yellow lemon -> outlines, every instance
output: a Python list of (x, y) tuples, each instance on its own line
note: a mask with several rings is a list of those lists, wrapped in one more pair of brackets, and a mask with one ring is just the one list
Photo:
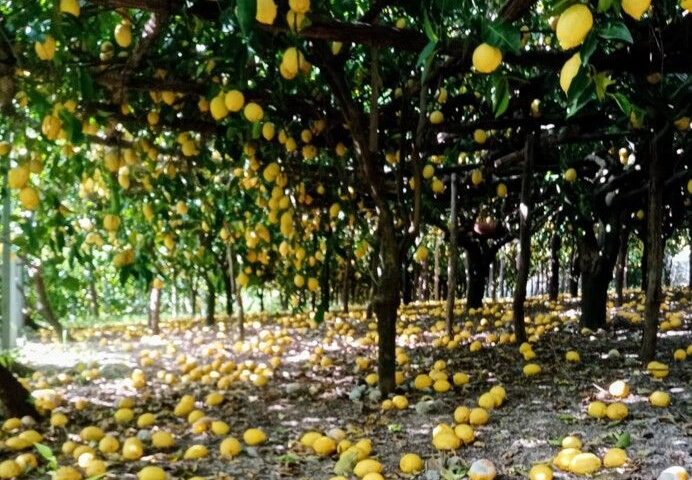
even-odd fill
[(562, 68), (560, 72), (560, 76), (559, 80), (560, 86), (564, 93), (567, 94), (573, 80), (578, 73), (581, 66), (581, 58), (579, 53), (576, 53), (566, 61)]
[(502, 54), (501, 50), (486, 43), (482, 43), (475, 48), (472, 57), (472, 63), (477, 72), (487, 74), (494, 72), (500, 65), (502, 61)]
[(563, 50), (567, 50), (578, 46), (582, 44), (593, 26), (593, 15), (587, 6), (583, 4), (577, 4), (571, 6), (562, 12), (557, 22), (556, 31), (557, 38), (560, 45)]
[(271, 25), (274, 21), (276, 17), (277, 13), (277, 6), (273, 0), (257, 0), (256, 9), (256, 20), (260, 23)]

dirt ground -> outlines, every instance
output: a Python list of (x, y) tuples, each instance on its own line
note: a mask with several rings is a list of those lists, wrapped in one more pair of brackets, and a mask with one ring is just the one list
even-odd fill
[[(248, 359), (260, 366), (272, 357), (255, 348), (238, 354), (231, 325), (218, 328), (192, 327), (189, 322), (165, 325), (161, 337), (146, 336), (142, 326), (73, 332), (80, 341), (65, 346), (31, 338), (22, 349), (22, 360), (37, 372), (32, 385), (52, 389), (66, 399), (61, 409), (71, 419), (66, 428), (43, 428), (44, 443), (54, 449), (62, 466), (75, 461), (59, 453), (61, 443), (68, 439), (77, 440), (81, 428), (95, 423), (121, 439), (134, 435), (146, 440), (154, 429), (168, 429), (176, 435), (177, 448), (162, 453), (147, 448), (141, 461), (125, 462), (116, 456), (107, 458), (110, 467), (104, 479), (134, 479), (139, 468), (154, 463), (164, 467), (173, 479), (186, 479), (195, 475), (216, 479), (331, 479), (337, 456), (319, 458), (296, 442), (305, 431), (343, 428), (348, 439), (371, 438), (374, 446), (373, 455), (383, 463), (385, 479), (410, 478), (451, 480), (464, 478), (465, 467), (478, 458), (493, 460), (502, 479), (525, 478), (533, 463), (549, 462), (559, 450), (560, 440), (569, 433), (581, 437), (584, 450), (601, 455), (629, 434), (628, 463), (622, 468), (600, 471), (596, 479), (654, 479), (662, 469), (672, 465), (692, 466), (690, 381), (692, 374), (691, 361), (673, 362), (673, 351), (692, 344), (690, 297), (676, 293), (668, 299), (669, 311), (682, 314), (683, 326), (660, 334), (658, 358), (670, 366), (670, 375), (663, 380), (652, 379), (636, 357), (642, 326), (623, 319), (637, 313), (636, 297), (621, 309), (610, 308), (610, 316), (617, 316), (607, 331), (588, 334), (579, 331), (576, 304), (566, 299), (554, 313), (543, 298), (533, 299), (529, 306), (530, 316), (550, 311), (559, 317), (533, 347), (543, 373), (527, 379), (521, 372), (525, 363), (515, 344), (488, 343), (488, 334), (507, 331), (507, 323), (498, 328), (478, 328), (487, 312), (462, 318), (474, 322), (473, 336), (454, 349), (432, 346), (438, 338), (443, 304), (418, 304), (402, 309), (401, 329), (420, 326), (420, 334), (399, 335), (399, 346), (406, 348), (411, 362), (401, 368), (407, 381), (399, 387), (411, 404), (406, 410), (382, 411), (377, 391), (364, 383), (365, 375), (374, 371), (376, 348), (361, 341), (369, 323), (360, 311), (347, 315), (332, 313), (322, 325), (310, 327), (306, 316), (248, 319), (246, 344), (259, 346), (269, 330), (286, 338), (282, 362), (264, 388), (239, 380), (222, 392), (226, 401), (218, 407), (208, 407), (201, 402), (216, 386), (199, 381), (169, 385), (156, 372), (171, 373), (174, 379), (184, 378), (177, 357), (183, 352), (203, 366), (216, 356), (240, 363)], [(431, 430), (441, 422), (452, 423), (454, 409), (460, 405), (474, 406), (479, 395), (498, 383), (507, 389), (506, 403), (491, 412), (489, 424), (477, 429), (477, 441), (452, 454), (436, 451), (431, 442)], [(217, 448), (222, 439), (209, 433), (193, 434), (187, 421), (171, 414), (182, 394), (193, 394), (208, 417), (229, 423), (230, 434), (240, 439), (245, 428), (260, 427), (268, 434), (268, 442), (260, 447), (247, 447), (235, 460), (221, 460)], [(588, 402), (595, 399), (609, 400), (608, 385), (615, 380), (627, 380), (632, 392), (625, 400), (630, 416), (620, 423), (593, 419), (585, 415)], [(416, 374), (430, 371), (435, 360), (446, 360), (448, 373), (467, 372), (471, 382), (446, 393), (422, 392), (410, 387)], [(113, 419), (116, 401), (124, 396), (136, 399), (135, 414), (150, 412), (157, 414), (156, 427), (142, 431), (134, 425), (118, 425)], [(415, 476), (399, 472), (399, 457), (405, 452), (415, 452), (425, 459), (426, 470)], [(200, 443), (209, 446), (210, 456), (202, 460), (180, 460), (187, 446)], [(657, 410), (648, 404), (648, 395), (655, 389), (671, 393), (671, 407)], [(134, 390), (130, 378), (133, 368), (142, 368), (148, 380), (145, 388)], [(371, 367), (364, 372), (354, 372), (356, 357), (371, 358)], [(578, 350), (582, 361), (568, 365), (563, 358), (567, 350)], [(160, 354), (149, 366), (140, 367), (141, 354), (153, 356)], [(484, 342), (482, 350), (470, 353), (468, 345), (473, 339)], [(88, 399), (88, 406), (82, 411), (74, 410), (75, 399)], [(354, 337), (339, 335), (346, 324), (355, 331)], [(47, 478), (47, 472), (39, 470), (24, 478)], [(555, 479), (578, 478), (555, 470)], [(509, 303), (498, 303), (499, 314), (510, 310)], [(329, 357), (334, 365), (321, 367), (319, 359)]]

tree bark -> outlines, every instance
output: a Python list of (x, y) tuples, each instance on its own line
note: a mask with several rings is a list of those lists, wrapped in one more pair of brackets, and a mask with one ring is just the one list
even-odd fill
[[(231, 290), (234, 292), (238, 308), (238, 326), (239, 338), (242, 342), (245, 338), (244, 317), (244, 306), (242, 296), (242, 287), (236, 283), (235, 276), (235, 256), (232, 244), (228, 243), (226, 247), (226, 254), (229, 274), (231, 285)], [(261, 304), (262, 311), (264, 310), (263, 299), (262, 297), (262, 306)]]
[(647, 288), (648, 282), (648, 277), (647, 266), (649, 262), (648, 258), (649, 256), (649, 242), (647, 238), (648, 232), (644, 233), (644, 237), (642, 241), (642, 254), (640, 266), (641, 276), (641, 290), (645, 292)]
[(551, 270), (549, 288), (549, 299), (555, 302), (558, 298), (560, 283), (560, 263), (559, 259), (561, 244), (561, 238), (556, 231), (551, 238)]
[(499, 293), (500, 297), (505, 297), (505, 262), (503, 256), (500, 256), (499, 261), (498, 285), (499, 289)]
[(433, 291), (433, 299), (436, 301), (440, 301), (440, 257), (441, 239), (440, 235), (436, 235), (435, 241), (434, 254), (434, 268)]
[(220, 268), (221, 268), (226, 300), (226, 308), (225, 306), (226, 313), (229, 319), (233, 316), (234, 310), (234, 305), (235, 299), (233, 285), (232, 273), (232, 268), (229, 263), (228, 255), (226, 255), (226, 261), (220, 261), (219, 264)]
[(54, 330), (61, 341), (66, 341), (65, 332), (61, 323), (56, 317), (46, 289), (44, 275), (43, 266), (39, 263), (35, 270), (34, 277), (33, 279), (37, 295), (37, 308), (46, 321)]
[(513, 316), (514, 330), (517, 342), (522, 343), (526, 341), (526, 333), (524, 319), (525, 314), (524, 310), (527, 282), (529, 275), (531, 256), (531, 233), (530, 228), (531, 224), (532, 206), (531, 198), (532, 192), (532, 179), (534, 155), (534, 137), (530, 134), (525, 143), (524, 162), (520, 196), (519, 220), (520, 230), (518, 264), (517, 281), (515, 287), (513, 302)]
[(205, 321), (207, 326), (213, 326), (215, 322), (216, 293), (214, 284), (210, 274), (208, 272), (205, 277), (207, 292), (206, 312)]
[(622, 227), (620, 234), (620, 244), (617, 263), (616, 266), (615, 285), (616, 293), (616, 306), (621, 307), (624, 301), (623, 295), (623, 291), (625, 287), (625, 278), (627, 266), (628, 243), (629, 235), (629, 231), (626, 227)]
[(194, 318), (197, 314), (197, 299), (198, 293), (196, 280), (193, 276), (190, 281), (191, 285), (190, 284), (191, 296), (190, 300), (191, 304), (191, 316)]
[(569, 293), (571, 297), (576, 298), (579, 294), (579, 281), (581, 274), (579, 266), (580, 262), (577, 244), (576, 240), (573, 237), (572, 247), (570, 257)]
[(647, 249), (648, 253), (646, 266), (647, 280), (644, 319), (644, 330), (642, 339), (641, 356), (643, 361), (653, 360), (655, 356), (662, 291), (661, 281), (664, 257), (665, 241), (663, 234), (663, 191), (667, 167), (672, 161), (672, 134), (669, 127), (664, 127), (663, 131), (655, 133), (650, 145), (649, 180), (647, 223)]
[(396, 327), (397, 311), (400, 300), (399, 290), (400, 286), (401, 273), (395, 227), (391, 212), (387, 206), (387, 211), (380, 211), (379, 220), (379, 228), (381, 259), (381, 274), (379, 280), (379, 287), (374, 299), (374, 310), (377, 317), (378, 341), (378, 374), (380, 391), (385, 397), (395, 389), (395, 361)]
[(41, 417), (40, 416), (31, 402), (30, 394), (14, 376), (8, 368), (0, 363), (0, 400), (5, 408), (7, 417), (14, 417), (21, 418), (25, 416), (29, 416), (37, 420)]
[(98, 319), (100, 315), (100, 310), (99, 299), (97, 290), (96, 285), (96, 280), (93, 265), (90, 264), (89, 267), (89, 281), (88, 279), (89, 294), (91, 306), (91, 313), (94, 318)]
[(492, 258), (486, 258), (479, 248), (477, 249), (467, 249), (467, 258), (469, 269), (469, 274), (467, 280), (467, 308), (478, 308), (482, 307), (485, 289), (486, 284), (489, 272), (489, 268)]
[(446, 325), (447, 334), (451, 336), (453, 332), (454, 311), (457, 279), (457, 264), (458, 260), (457, 243), (458, 242), (457, 235), (457, 174), (452, 172), (451, 179), (451, 188), (450, 217), (448, 226), (449, 230), (448, 260), (447, 271), (447, 284)]
[(158, 335), (160, 332), (159, 320), (160, 318), (160, 304), (161, 290), (155, 287), (151, 287), (149, 298), (148, 313), (148, 325), (154, 335)]
[(350, 270), (350, 258), (347, 254), (344, 264), (344, 268), (342, 284), (342, 309), (345, 313), (349, 313), (349, 298), (350, 290), (349, 285), (351, 273)]

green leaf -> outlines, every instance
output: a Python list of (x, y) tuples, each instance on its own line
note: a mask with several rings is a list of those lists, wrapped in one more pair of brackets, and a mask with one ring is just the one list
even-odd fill
[(57, 469), (58, 464), (57, 459), (54, 454), (50, 447), (44, 444), (40, 443), (35, 443), (34, 446), (41, 457), (43, 457), (48, 463), (49, 468), (53, 470)]
[(70, 291), (78, 291), (81, 285), (78, 279), (72, 276), (67, 276), (67, 277), (61, 280), (61, 286), (66, 289)]
[(84, 135), (82, 129), (82, 124), (80, 120), (75, 117), (72, 113), (65, 109), (63, 109), (59, 112), (59, 116), (63, 124), (63, 128), (67, 134), (69, 141), (74, 144), (78, 144), (84, 141)]
[(502, 115), (507, 109), (509, 105), (510, 96), (509, 91), (508, 81), (505, 75), (494, 77), (491, 92), (491, 97), (493, 109), (493, 112), (496, 118)]
[(430, 41), (424, 48), (419, 55), (416, 66), (418, 67), (423, 66), (428, 62), (428, 59), (433, 57), (435, 53), (437, 47), (438, 41)]
[(592, 30), (586, 38), (585, 41), (580, 50), (580, 55), (582, 66), (586, 66), (589, 62), (590, 58), (595, 51), (598, 45), (598, 37)]
[(255, 21), (256, 11), (256, 0), (237, 0), (236, 15), (240, 29), (246, 37), (250, 36)]
[(571, 117), (578, 113), (583, 108), (594, 98), (595, 94), (592, 82), (587, 73), (586, 69), (582, 69), (573, 80), (568, 91), (568, 95), (567, 118)]
[(625, 115), (629, 115), (632, 110), (632, 105), (630, 101), (624, 94), (618, 93), (608, 94), (616, 102), (618, 106)]
[(426, 35), (430, 42), (438, 42), (439, 38), (433, 27), (428, 14), (425, 9), (423, 12), (423, 25), (424, 31)]
[(502, 50), (518, 54), (521, 48), (521, 36), (519, 30), (507, 23), (501, 22), (491, 22), (483, 25), (483, 39), (489, 44)]
[(629, 432), (625, 431), (616, 436), (616, 442), (615, 447), (623, 449), (628, 448), (631, 444), (631, 436)]
[(94, 97), (94, 84), (93, 79), (88, 70), (84, 68), (80, 68), (78, 71), (79, 85), (79, 89), (83, 100), (92, 100)]
[(611, 23), (602, 28), (598, 29), (598, 35), (602, 38), (609, 40), (619, 40), (628, 43), (633, 43), (633, 39), (631, 34), (629, 30), (625, 24), (621, 22), (617, 22), (615, 23)]
[(549, 17), (556, 16), (562, 13), (566, 9), (570, 6), (574, 4), (579, 3), (579, 0), (557, 0), (552, 6), (547, 8), (547, 12), (546, 16)]
[(593, 79), (597, 97), (599, 101), (603, 101), (606, 95), (606, 91), (607, 87), (616, 83), (610, 76), (610, 75), (604, 72), (600, 72), (593, 76)]

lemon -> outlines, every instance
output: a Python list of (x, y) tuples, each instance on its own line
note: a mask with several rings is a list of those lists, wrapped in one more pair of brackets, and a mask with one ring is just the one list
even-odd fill
[(553, 464), (563, 471), (569, 470), (570, 464), (573, 458), (582, 452), (578, 449), (574, 448), (563, 448), (553, 460)]
[(226, 117), (229, 113), (225, 103), (225, 97), (221, 93), (213, 98), (210, 103), (210, 111), (212, 116), (215, 120), (219, 121)]
[(471, 410), (469, 414), (469, 423), (472, 425), (484, 425), (488, 423), (489, 417), (488, 411), (480, 407), (476, 407)]
[(578, 437), (571, 435), (569, 436), (564, 437), (561, 443), (562, 448), (567, 449), (569, 448), (574, 449), (581, 449), (582, 445), (582, 442)]
[(606, 416), (611, 420), (621, 420), (626, 417), (629, 412), (626, 405), (621, 402), (612, 403), (606, 407)]
[(559, 80), (560, 86), (564, 93), (567, 94), (573, 80), (578, 73), (581, 66), (581, 58), (579, 53), (576, 53), (566, 61), (561, 70)]
[(246, 430), (243, 434), (243, 439), (245, 443), (251, 446), (261, 445), (266, 442), (267, 438), (266, 434), (260, 429), (255, 428), (251, 428)]
[(667, 392), (659, 391), (654, 391), (649, 397), (649, 401), (652, 406), (661, 408), (665, 408), (669, 406), (670, 402), (670, 397)]
[(289, 6), (291, 10), (297, 13), (303, 14), (307, 13), (310, 9), (310, 0), (289, 0)]
[(564, 172), (563, 176), (564, 180), (568, 182), (569, 183), (573, 183), (577, 178), (577, 173), (575, 169), (574, 168), (570, 168)]
[(686, 350), (682, 349), (678, 349), (674, 351), (673, 358), (676, 361), (682, 361), (686, 360), (687, 356)]
[(185, 452), (183, 458), (186, 459), (197, 459), (204, 458), (208, 456), (208, 450), (206, 446), (200, 444), (196, 444), (189, 447)]
[(122, 20), (116, 27), (114, 31), (114, 37), (117, 44), (122, 48), (128, 48), (131, 44), (132, 40), (132, 36), (131, 23), (126, 20)]
[(469, 422), (469, 419), (471, 411), (468, 407), (464, 406), (460, 406), (455, 409), (454, 414), (454, 418), (455, 422), (459, 424), (463, 424)]
[(436, 125), (440, 124), (444, 122), (444, 115), (441, 111), (437, 110), (436, 110), (432, 112), (431, 112), (429, 116), (430, 123), (434, 125)]
[(362, 478), (371, 473), (379, 473), (382, 471), (382, 467), (381, 463), (373, 459), (366, 459), (361, 460), (354, 466), (353, 472), (357, 477)]
[(53, 59), (56, 52), (56, 42), (54, 38), (50, 35), (46, 35), (43, 42), (35, 41), (34, 48), (36, 53), (40, 60), (46, 61), (50, 61)]
[(481, 459), (474, 462), (470, 467), (468, 473), (469, 480), (494, 480), (497, 475), (496, 467), (494, 465), (490, 460), (485, 459)]
[(606, 404), (600, 401), (593, 401), (588, 405), (587, 410), (587, 414), (592, 417), (597, 418), (602, 418), (606, 416), (606, 412), (607, 408)]
[(264, 116), (264, 112), (261, 106), (253, 102), (249, 102), (245, 107), (243, 112), (245, 117), (249, 122), (254, 123), (260, 121)]
[(23, 472), (22, 467), (14, 460), (4, 460), (0, 465), (0, 479), (10, 479), (15, 477), (19, 477)]
[(501, 50), (486, 43), (482, 43), (475, 48), (472, 57), (472, 63), (477, 72), (487, 74), (494, 72), (499, 67), (502, 62), (502, 54)]
[(528, 363), (530, 364), (526, 364), (523, 368), (523, 371), (524, 375), (528, 377), (533, 376), (540, 374), (542, 369), (541, 369), (540, 365), (539, 365), (535, 363)]
[(137, 480), (166, 480), (166, 472), (160, 467), (155, 467), (150, 465), (140, 470), (137, 474)]
[(80, 433), (81, 439), (86, 442), (96, 441), (100, 441), (105, 435), (103, 431), (100, 427), (94, 426), (87, 426), (82, 429)]
[(313, 442), (312, 447), (316, 454), (323, 457), (329, 456), (335, 452), (337, 447), (336, 443), (332, 438), (325, 436), (321, 436)]
[(121, 455), (126, 460), (139, 460), (143, 455), (143, 446), (141, 440), (135, 437), (130, 437), (123, 443)]
[(628, 459), (625, 450), (618, 448), (610, 448), (605, 454), (603, 458), (603, 466), (607, 468), (616, 468), (620, 467), (626, 463)]
[(224, 102), (226, 107), (229, 112), (238, 112), (242, 109), (245, 104), (245, 100), (244, 96), (242, 92), (238, 90), (231, 90), (225, 94), (224, 98)]
[(260, 23), (270, 25), (274, 23), (277, 13), (277, 6), (273, 0), (257, 0), (256, 9), (256, 20)]
[(232, 437), (228, 437), (222, 441), (219, 447), (219, 450), (222, 457), (228, 459), (234, 458), (236, 456), (241, 452), (242, 448), (241, 444), (236, 438)]
[(433, 436), (432, 442), (434, 447), (438, 450), (458, 450), (461, 446), (461, 440), (455, 435), (453, 431), (449, 432), (447, 431), (443, 431)]
[(529, 472), (529, 480), (553, 480), (553, 473), (551, 468), (547, 465), (534, 465)]
[(475, 186), (476, 186), (480, 185), (483, 181), (483, 174), (481, 170), (479, 169), (473, 169), (471, 173), (471, 183)]
[(610, 384), (609, 388), (609, 392), (612, 396), (620, 398), (626, 398), (630, 393), (630, 389), (626, 382), (622, 380), (618, 380)]
[(80, 17), (80, 6), (78, 0), (60, 0), (59, 8), (61, 13), (67, 13), (72, 15), (76, 17)]
[(82, 480), (82, 476), (80, 472), (76, 469), (68, 466), (64, 466), (59, 468), (53, 473), (52, 480)]
[(579, 363), (580, 361), (580, 354), (576, 351), (567, 351), (565, 355), (565, 360), (570, 363)]
[(692, 12), (692, 0), (682, 0), (680, 4), (681, 8), (685, 10), (685, 11)]
[(465, 424), (460, 424), (454, 427), (454, 433), (463, 443), (467, 445), (472, 443), (475, 439), (475, 432), (473, 428), (469, 425)]
[(302, 52), (294, 47), (289, 47), (284, 51), (280, 68), (280, 73), (285, 79), (290, 80), (296, 77), (302, 66), (305, 62), (305, 59)]
[(402, 472), (407, 474), (420, 472), (423, 468), (423, 462), (420, 456), (416, 454), (412, 453), (406, 453), (400, 458), (399, 467)]
[(8, 184), (9, 188), (14, 189), (21, 189), (25, 187), (29, 179), (30, 174), (30, 170), (25, 166), (19, 166), (12, 168), (8, 171)]
[(4, 156), (10, 153), (12, 149), (12, 145), (8, 142), (7, 141), (3, 141), (1, 142), (0, 143), (0, 156)]
[(557, 22), (556, 31), (557, 38), (560, 45), (563, 50), (567, 50), (578, 46), (582, 44), (593, 26), (593, 15), (587, 6), (583, 4), (577, 4), (571, 6), (562, 12)]
[(474, 141), (475, 142), (480, 145), (485, 144), (488, 136), (485, 130), (480, 129), (476, 129), (473, 133), (473, 137)]
[(506, 198), (508, 193), (507, 186), (503, 183), (499, 183), (496, 188), (496, 194), (498, 198)]
[(267, 122), (263, 124), (262, 129), (262, 136), (263, 136), (265, 140), (270, 141), (274, 138), (276, 130), (275, 131), (275, 126), (272, 122)]
[(423, 168), (422, 175), (424, 179), (428, 179), (432, 178), (435, 172), (435, 167), (432, 165), (428, 164)]
[(120, 449), (120, 444), (118, 440), (114, 437), (110, 435), (106, 435), (99, 442), (98, 448), (102, 453), (107, 454), (111, 454), (116, 452)]
[[(687, 471), (683, 467), (677, 466), (673, 466), (667, 468), (658, 475), (657, 480), (688, 480), (689, 478)], [(689, 5), (688, 9), (692, 10), (692, 5)]]
[(50, 420), (50, 424), (55, 427), (64, 427), (68, 422), (68, 417), (61, 413), (53, 413), (51, 416)]
[(601, 468), (601, 460), (595, 455), (591, 453), (579, 453), (572, 458), (569, 464), (569, 471), (578, 475), (583, 475), (595, 473), (597, 471)]
[(656, 361), (652, 361), (647, 364), (647, 371), (655, 378), (664, 378), (668, 376), (669, 370), (668, 366), (660, 362)]
[(491, 393), (487, 392), (481, 395), (478, 399), (478, 404), (479, 406), (488, 410), (495, 408), (496, 402), (495, 397)]
[(639, 21), (643, 15), (649, 8), (651, 4), (651, 0), (622, 0), (622, 8), (624, 12), (635, 20)]
[(160, 449), (165, 449), (173, 447), (175, 445), (175, 441), (173, 436), (170, 432), (164, 431), (157, 431), (152, 434), (151, 438), (152, 444), (155, 448)]

